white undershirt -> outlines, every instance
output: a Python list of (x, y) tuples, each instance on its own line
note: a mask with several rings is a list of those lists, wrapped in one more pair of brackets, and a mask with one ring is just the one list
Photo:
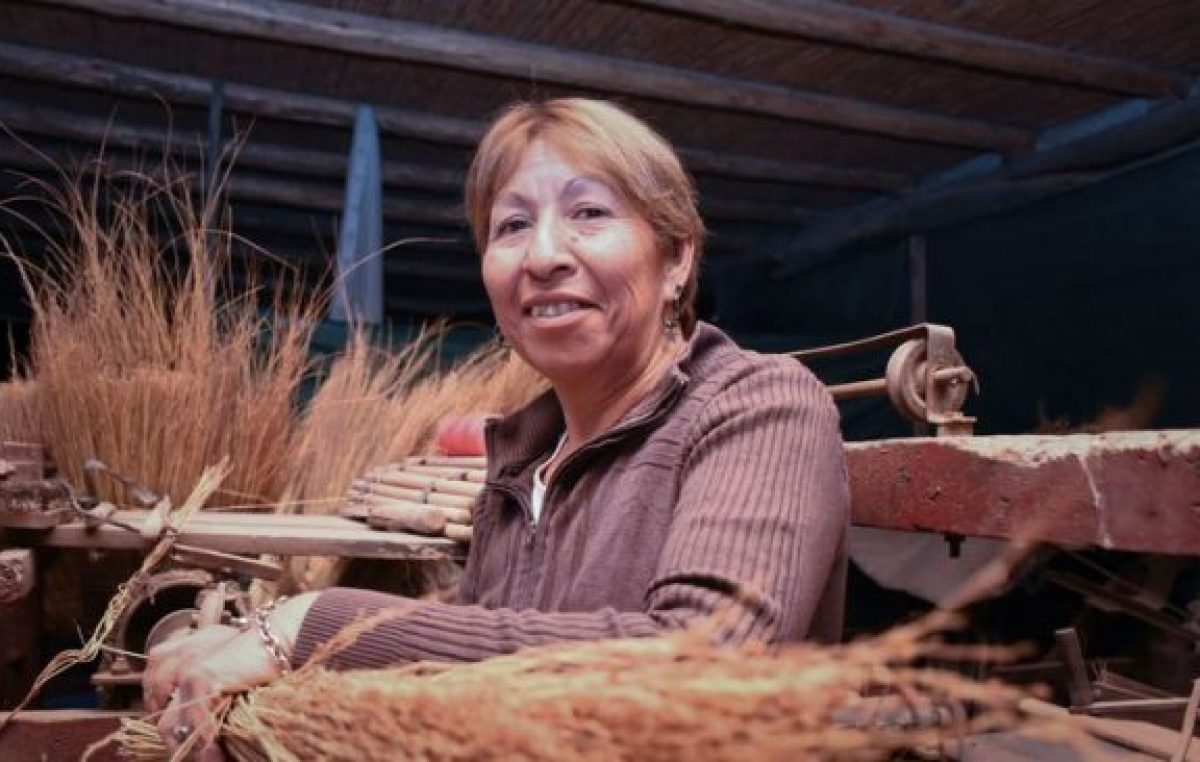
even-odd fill
[(544, 504), (546, 491), (546, 485), (543, 475), (547, 465), (557, 458), (565, 445), (567, 437), (565, 431), (561, 436), (555, 449), (549, 458), (535, 470), (534, 475), (530, 501), (531, 514), (535, 525), (540, 518)]

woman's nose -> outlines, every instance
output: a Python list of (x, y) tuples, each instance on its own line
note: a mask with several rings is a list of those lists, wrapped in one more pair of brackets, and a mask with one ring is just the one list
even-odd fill
[(567, 237), (560, 221), (551, 218), (539, 220), (529, 240), (529, 248), (524, 259), (525, 269), (534, 277), (543, 279), (552, 277), (563, 271), (571, 271), (574, 267), (574, 260), (569, 248)]

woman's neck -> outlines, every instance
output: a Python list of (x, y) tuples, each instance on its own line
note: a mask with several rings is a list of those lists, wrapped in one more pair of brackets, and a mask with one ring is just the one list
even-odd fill
[(614, 377), (584, 379), (579, 383), (554, 387), (564, 414), (568, 439), (564, 455), (574, 451), (579, 446), (611, 429), (635, 406), (654, 390), (668, 370), (677, 362), (685, 344), (679, 341), (668, 341), (663, 343), (649, 359), (629, 373)]

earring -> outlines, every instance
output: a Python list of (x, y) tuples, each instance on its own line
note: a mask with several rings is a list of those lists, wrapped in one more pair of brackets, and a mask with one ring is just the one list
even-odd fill
[(675, 288), (675, 298), (671, 301), (667, 312), (663, 320), (664, 331), (669, 339), (675, 339), (680, 325), (680, 320), (682, 309), (681, 300), (682, 286), (676, 283)]

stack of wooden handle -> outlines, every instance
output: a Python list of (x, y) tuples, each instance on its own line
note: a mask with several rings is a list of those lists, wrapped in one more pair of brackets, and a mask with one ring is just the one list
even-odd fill
[(341, 513), (346, 516), (366, 520), (370, 526), (381, 529), (443, 536), (468, 543), (472, 535), (472, 510), (485, 481), (486, 458), (482, 456), (430, 456), (411, 457), (400, 463), (375, 468), (353, 483)]

